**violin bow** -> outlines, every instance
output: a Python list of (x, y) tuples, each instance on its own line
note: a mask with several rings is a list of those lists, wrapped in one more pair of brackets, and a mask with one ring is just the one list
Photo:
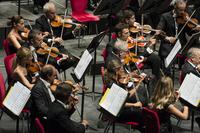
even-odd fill
[[(62, 23), (62, 27), (60, 37), (61, 39), (63, 36), (64, 28), (65, 22), (64, 22)], [(65, 20), (64, 19), (65, 19), (67, 14), (68, 14), (68, 9), (66, 7), (65, 11), (64, 18), (63, 21)]]
[(30, 23), (30, 20), (26, 19), (25, 20), (26, 22), (30, 28), (31, 31), (33, 29)]
[(53, 37), (53, 39), (51, 43), (51, 44), (48, 55), (46, 61), (45, 65), (46, 63), (47, 65), (50, 57), (51, 50), (54, 44), (54, 41), (55, 37)]
[(190, 22), (192, 17), (196, 11), (198, 9), (195, 9), (185, 23), (181, 29), (177, 34), (175, 37), (177, 39), (181, 33), (188, 23), (189, 22)]

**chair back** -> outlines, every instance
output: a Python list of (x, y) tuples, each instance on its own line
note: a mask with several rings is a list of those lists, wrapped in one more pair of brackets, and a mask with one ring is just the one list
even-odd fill
[(16, 56), (16, 54), (13, 54), (9, 55), (4, 58), (4, 62), (7, 74), (8, 81), (10, 84), (12, 72), (13, 60)]
[(9, 46), (9, 41), (6, 39), (4, 39), (3, 42), (3, 47), (6, 54), (6, 55), (10, 55), (11, 53)]
[(144, 118), (144, 122), (146, 129), (145, 127), (145, 132), (148, 133), (160, 133), (160, 123), (159, 118), (156, 111), (148, 109), (149, 108), (144, 107), (142, 110), (142, 111)]
[(34, 123), (37, 131), (37, 133), (45, 133), (44, 127), (43, 126), (39, 119), (40, 118), (35, 118), (35, 119)]
[(88, 0), (70, 0), (72, 11), (73, 15), (75, 13), (81, 13), (85, 12), (85, 11), (87, 8), (88, 4)]
[(108, 55), (106, 48), (105, 47), (102, 51), (101, 56), (102, 56), (104, 60), (104, 64)]
[(3, 107), (3, 101), (6, 95), (6, 89), (3, 76), (2, 72), (0, 72), (0, 109), (4, 108)]

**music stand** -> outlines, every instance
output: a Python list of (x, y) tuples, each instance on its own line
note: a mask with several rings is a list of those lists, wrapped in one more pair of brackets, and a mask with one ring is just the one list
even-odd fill
[(95, 92), (95, 79), (96, 75), (95, 71), (96, 67), (96, 62), (97, 48), (102, 41), (107, 32), (108, 31), (104, 31), (100, 33), (95, 37), (94, 37), (90, 44), (88, 45), (87, 49), (90, 53), (94, 52), (93, 63), (92, 69), (93, 71), (93, 76), (92, 87), (92, 91), (90, 92), (86, 92), (88, 93), (92, 93), (92, 98), (94, 102), (95, 93), (96, 94), (100, 94), (102, 93)]
[(190, 47), (196, 47), (200, 48), (200, 44), (199, 46), (200, 42), (200, 32), (196, 32), (198, 33), (193, 34), (183, 48), (180, 52), (180, 54), (184, 54), (185, 55)]
[[(85, 76), (86, 72), (90, 65), (92, 61), (92, 58), (90, 54), (86, 54), (86, 53), (90, 53), (86, 50), (85, 51), (81, 57), (81, 58), (74, 71), (74, 73), (71, 73), (71, 75), (75, 82), (78, 83), (82, 81), (83, 81), (83, 84), (81, 85), (85, 86)], [(83, 120), (84, 106), (84, 97), (85, 93), (83, 89), (82, 91), (82, 95), (81, 110), (81, 120)], [(76, 76), (79, 75), (75, 73), (79, 72), (80, 74), (80, 71), (76, 71), (77, 68), (82, 71), (80, 75), (81, 76)], [(83, 62), (85, 61), (85, 62), (83, 65), (82, 62)], [(81, 64), (79, 67), (79, 63)], [(89, 59), (89, 60), (87, 59), (88, 57)], [(85, 67), (84, 68), (84, 69), (81, 68)], [(84, 60), (86, 59), (87, 61)], [(85, 55), (87, 56), (84, 56)], [(87, 58), (84, 58), (85, 57)]]
[(124, 4), (124, 0), (101, 0), (101, 1), (97, 7), (94, 11), (93, 14), (96, 15), (100, 15), (109, 14), (108, 16), (108, 20), (109, 32), (110, 30), (109, 35), (109, 42), (111, 39), (111, 33), (113, 29), (112, 22), (113, 17), (112, 16), (113, 14), (119, 12), (122, 8)]
[(122, 8), (124, 1), (125, 0), (101, 0), (101, 1), (98, 6), (94, 11), (94, 15), (98, 15), (109, 14), (116, 13)]

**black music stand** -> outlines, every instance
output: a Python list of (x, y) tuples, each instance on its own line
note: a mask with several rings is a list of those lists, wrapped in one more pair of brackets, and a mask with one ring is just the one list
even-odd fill
[(193, 47), (197, 47), (200, 48), (200, 32), (196, 32), (198, 33), (193, 34), (185, 45), (180, 52), (180, 54), (186, 55), (186, 54), (189, 49), (189, 48)]
[(112, 22), (112, 15), (120, 11), (122, 8), (124, 4), (124, 0), (101, 0), (100, 4), (97, 7), (94, 12), (94, 15), (100, 15), (109, 14), (108, 17), (109, 34), (109, 42), (111, 39), (111, 34), (113, 29)]
[[(78, 83), (82, 81), (83, 81), (82, 86), (85, 86), (85, 76), (86, 72), (88, 69), (92, 61), (93, 60), (91, 60), (88, 65), (87, 67), (79, 79), (75, 74), (76, 73), (71, 73), (71, 75), (73, 79), (76, 83)], [(81, 109), (81, 115), (80, 113), (81, 117), (81, 120), (83, 120), (84, 108), (84, 100), (85, 92), (86, 91), (82, 90), (82, 96)]]
[(87, 94), (90, 93), (92, 93), (92, 98), (94, 102), (95, 93), (96, 94), (102, 94), (98, 92), (95, 92), (95, 82), (96, 72), (95, 74), (96, 66), (96, 61), (97, 51), (96, 51), (98, 47), (102, 41), (107, 32), (105, 31), (104, 31), (100, 33), (95, 37), (94, 37), (90, 44), (88, 45), (87, 49), (89, 52), (90, 53), (94, 52), (93, 63), (92, 69), (93, 71), (92, 70), (93, 74), (93, 79), (92, 86), (92, 90), (91, 92), (87, 92)]

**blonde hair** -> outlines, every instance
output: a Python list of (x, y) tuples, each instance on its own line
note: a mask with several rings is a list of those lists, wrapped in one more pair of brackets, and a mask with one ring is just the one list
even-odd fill
[(16, 59), (16, 63), (20, 65), (26, 65), (24, 64), (24, 60), (25, 60), (31, 57), (32, 57), (32, 53), (31, 50), (25, 47), (22, 47), (18, 49), (16, 56), (17, 56)]
[(154, 106), (154, 108), (159, 109), (164, 109), (166, 106), (171, 104), (175, 102), (175, 95), (173, 85), (172, 79), (169, 77), (164, 76), (163, 78), (162, 76), (156, 85), (153, 96), (152, 96), (151, 100)]

